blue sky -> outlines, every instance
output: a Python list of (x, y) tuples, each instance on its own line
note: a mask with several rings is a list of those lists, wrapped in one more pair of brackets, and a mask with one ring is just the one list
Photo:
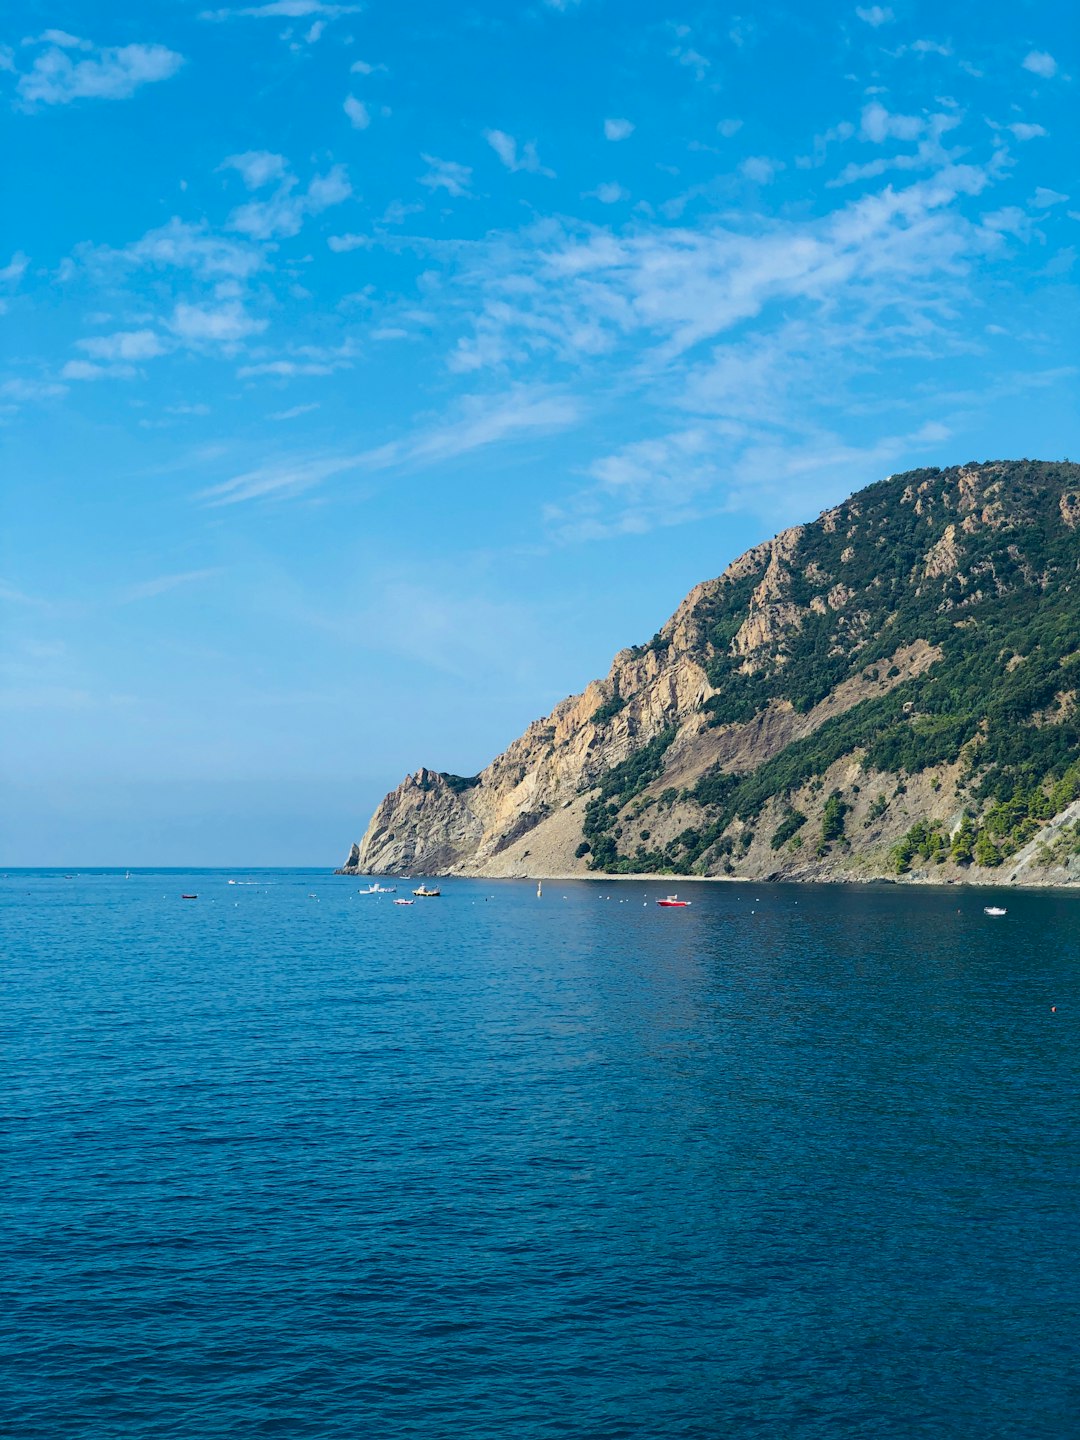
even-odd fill
[(0, 271), (3, 478), (0, 864), (335, 863), (384, 791), (419, 764), (472, 773), (556, 701), (605, 670), (618, 647), (648, 638), (688, 590), (754, 542), (898, 468), (997, 457), (1077, 458), (1077, 31), (1068, 6), (1008, 3), (710, 7), (631, 3), (336, 4), (294, 0), (206, 9), (196, 3), (9, 5), (0, 68), (6, 131)]

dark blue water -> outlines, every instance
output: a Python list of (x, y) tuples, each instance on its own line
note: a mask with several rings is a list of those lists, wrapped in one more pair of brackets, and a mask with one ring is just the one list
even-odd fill
[(1080, 1434), (1076, 1349), (1080, 1304), (1078, 895), (1011, 894), (1004, 921), (981, 914), (991, 895), (954, 889), (685, 886), (692, 910), (656, 910), (656, 885), (549, 882), (542, 901), (528, 884), (444, 882), (442, 898), (405, 908), (357, 893), (357, 881), (308, 872), (194, 873), (85, 874), (71, 880), (38, 871), (0, 880), (5, 961), (4, 1271), (5, 1432), (17, 1437), (513, 1437), (958, 1437), (1069, 1437)]

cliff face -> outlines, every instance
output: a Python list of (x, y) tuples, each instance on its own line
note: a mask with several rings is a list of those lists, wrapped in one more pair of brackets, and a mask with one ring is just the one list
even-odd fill
[(478, 776), (463, 778), (420, 769), (384, 799), (344, 867), (347, 873), (521, 875), (657, 872), (821, 879), (903, 874), (916, 878), (1061, 883), (1080, 875), (1080, 734), (1075, 697), (1080, 687), (1080, 465), (1000, 462), (896, 475), (738, 558), (720, 577), (697, 586), (650, 643), (620, 651), (607, 675), (535, 722)]

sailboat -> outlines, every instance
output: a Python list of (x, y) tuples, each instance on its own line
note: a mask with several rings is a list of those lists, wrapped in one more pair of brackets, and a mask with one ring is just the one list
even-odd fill
[(537, 892), (537, 898), (542, 898), (542, 880), (538, 881)]

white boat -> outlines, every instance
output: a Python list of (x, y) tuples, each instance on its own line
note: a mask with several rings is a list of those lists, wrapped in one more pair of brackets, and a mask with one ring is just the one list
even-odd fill
[(383, 887), (377, 881), (365, 889), (358, 890), (357, 894), (391, 894), (396, 893), (396, 887)]
[(414, 904), (414, 900), (401, 898), (399, 898), (394, 900), (394, 905), (403, 906), (410, 906)]
[(990, 916), (999, 917), (1007, 914), (1006, 908), (992, 906), (984, 907), (984, 913)]

